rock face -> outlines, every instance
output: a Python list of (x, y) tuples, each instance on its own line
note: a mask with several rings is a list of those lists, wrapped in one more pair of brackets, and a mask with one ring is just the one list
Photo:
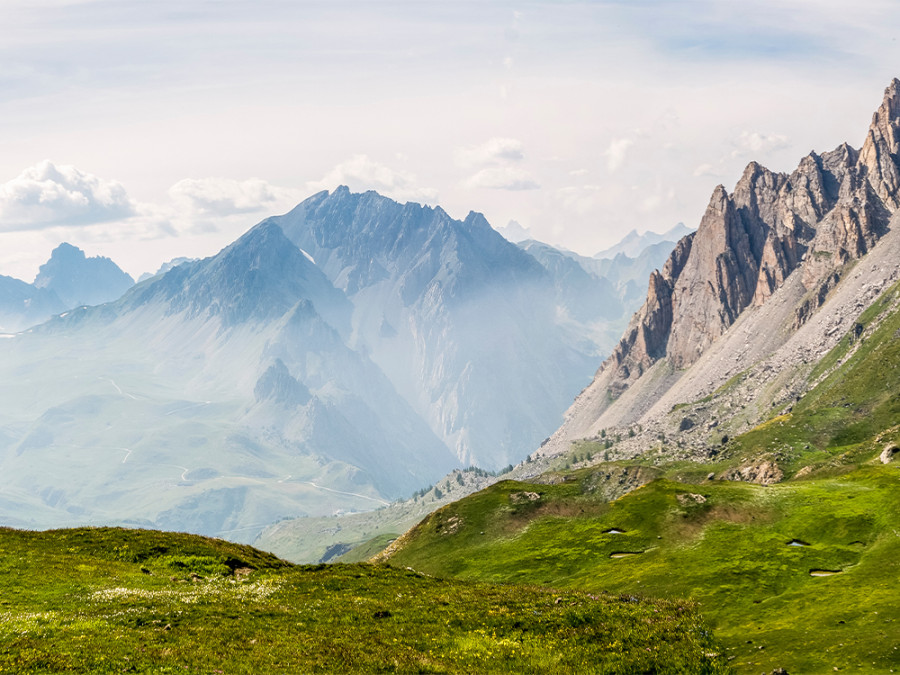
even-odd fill
[(764, 458), (741, 466), (732, 470), (723, 477), (728, 480), (738, 480), (756, 483), (762, 485), (769, 485), (780, 482), (784, 477), (784, 473), (775, 460), (771, 458)]
[[(593, 403), (577, 414), (597, 416), (657, 362), (664, 358), (676, 372), (693, 365), (748, 307), (763, 305), (794, 273), (799, 273), (808, 296), (796, 311), (796, 328), (823, 302), (829, 290), (837, 283), (842, 265), (866, 254), (886, 231), (889, 219), (900, 203), (900, 170), (897, 153), (900, 148), (900, 80), (894, 79), (886, 91), (860, 152), (845, 144), (822, 154), (810, 153), (791, 174), (775, 173), (751, 161), (730, 195), (721, 184), (715, 189), (697, 231), (681, 239), (661, 271), (652, 272), (645, 303), (634, 316), (615, 350), (600, 368), (591, 387)], [(582, 419), (575, 427), (586, 429), (590, 421)]]

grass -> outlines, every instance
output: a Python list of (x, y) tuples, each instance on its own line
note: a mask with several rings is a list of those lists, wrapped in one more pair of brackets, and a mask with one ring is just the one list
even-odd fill
[(655, 601), (640, 596), (441, 580), (401, 568), (360, 564), (295, 566), (252, 548), (190, 535), (105, 528), (37, 532), (0, 529), (0, 673), (136, 673), (387, 672), (410, 673), (532, 672), (551, 673), (723, 673), (728, 667), (693, 605), (679, 601)]
[[(694, 598), (723, 642), (737, 672), (757, 673), (784, 667), (790, 672), (831, 672), (834, 667), (853, 672), (885, 672), (900, 668), (900, 589), (895, 582), (900, 569), (900, 536), (896, 530), (900, 503), (900, 469), (892, 466), (864, 466), (843, 476), (764, 487), (746, 483), (710, 481), (697, 485), (659, 479), (611, 503), (595, 500), (587, 489), (592, 470), (575, 471), (569, 484), (551, 486), (504, 482), (440, 511), (417, 527), (390, 561), (430, 573), (480, 581), (512, 580), (593, 591), (631, 592), (669, 598)], [(512, 495), (525, 491), (539, 492), (542, 499), (523, 505), (513, 504)], [(832, 577), (811, 577), (812, 570), (841, 571)], [(789, 546), (792, 540), (807, 542), (808, 546)]]

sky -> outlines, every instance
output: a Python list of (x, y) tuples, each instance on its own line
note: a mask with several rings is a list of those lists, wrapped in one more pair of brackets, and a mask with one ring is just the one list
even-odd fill
[(696, 228), (716, 184), (731, 190), (751, 159), (777, 171), (791, 171), (808, 152), (830, 150), (845, 141), (858, 148), (891, 77), (900, 76), (900, 7), (892, 0), (602, 0), (594, 2), (374, 0), (1, 0), (0, 29), (0, 273), (31, 281), (54, 247), (65, 240), (93, 255), (109, 256), (134, 277), (178, 256), (210, 256), (268, 215), (280, 214), (320, 190), (345, 184), (355, 191), (373, 189), (397, 200), (439, 205), (456, 219), (479, 210), (497, 228), (514, 221), (538, 239), (591, 256), (633, 230), (662, 232), (681, 222)]

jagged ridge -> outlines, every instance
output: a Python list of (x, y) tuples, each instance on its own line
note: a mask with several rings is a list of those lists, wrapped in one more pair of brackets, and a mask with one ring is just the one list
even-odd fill
[[(730, 195), (722, 185), (716, 187), (697, 231), (680, 240), (662, 270), (651, 273), (645, 303), (635, 315), (610, 357), (602, 364), (590, 386), (568, 411), (566, 421), (553, 440), (557, 442), (586, 435), (609, 407), (653, 367), (657, 380), (651, 396), (658, 398), (723, 335), (748, 308), (761, 307), (796, 274), (802, 299), (793, 309), (792, 331), (802, 326), (823, 303), (848, 262), (866, 255), (888, 230), (891, 216), (898, 208), (900, 177), (897, 155), (900, 124), (900, 80), (894, 79), (885, 92), (883, 102), (875, 113), (862, 148), (858, 151), (845, 143), (829, 152), (808, 154), (791, 174), (773, 172), (752, 161)], [(664, 360), (669, 376), (653, 366)], [(556, 442), (547, 451), (562, 449)]]

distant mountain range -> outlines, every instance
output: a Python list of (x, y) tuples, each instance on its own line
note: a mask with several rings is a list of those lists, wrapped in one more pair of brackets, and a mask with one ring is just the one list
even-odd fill
[(0, 362), (0, 503), (6, 524), (37, 526), (109, 522), (164, 527), (251, 540), (261, 528), (283, 517), (369, 509), (428, 485), (455, 467), (474, 465), (493, 470), (519, 461), (559, 425), (562, 411), (584, 386), (641, 298), (634, 294), (634, 278), (663, 261), (658, 252), (636, 260), (595, 261), (531, 241), (521, 248), (506, 241), (477, 212), (455, 221), (441, 209), (398, 203), (372, 192), (357, 194), (341, 188), (311, 196), (288, 214), (264, 220), (217, 255), (204, 260), (178, 259), (136, 285), (108, 259), (89, 258), (69, 244), (56, 249), (32, 286), (19, 281), (10, 286), (46, 299), (51, 321), (5, 340)]
[(95, 305), (115, 300), (134, 284), (134, 280), (107, 257), (86, 257), (83, 251), (67, 243), (63, 243), (52, 252), (51, 258), (41, 267), (33, 285), (10, 277), (0, 276), (0, 332), (17, 332), (45, 321), (52, 316), (81, 305)]
[(694, 231), (682, 223), (679, 223), (666, 232), (660, 233), (649, 231), (639, 234), (636, 230), (632, 230), (619, 242), (613, 246), (596, 253), (593, 257), (599, 259), (612, 259), (621, 254), (631, 258), (637, 258), (646, 248), (663, 243), (672, 244)]

